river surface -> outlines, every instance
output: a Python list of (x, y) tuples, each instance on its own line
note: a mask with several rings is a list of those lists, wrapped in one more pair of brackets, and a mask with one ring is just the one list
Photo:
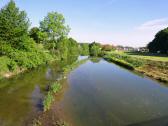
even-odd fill
[[(102, 59), (92, 59), (81, 65), (69, 73), (66, 84), (69, 87), (64, 91), (64, 95), (62, 95), (58, 103), (57, 103), (66, 114), (65, 120), (72, 122), (74, 126), (168, 126), (168, 87), (161, 84), (146, 77), (141, 76), (134, 73), (116, 65), (108, 62)], [(38, 112), (42, 111), (42, 101), (46, 92), (47, 85), (58, 79), (60, 79), (62, 75), (61, 70), (66, 64), (61, 63), (58, 64), (57, 63), (48, 66), (44, 66), (13, 78), (8, 80), (4, 80), (0, 82), (0, 126), (24, 126), (29, 124), (29, 121), (36, 117)], [(81, 60), (84, 58), (80, 58), (77, 60)]]

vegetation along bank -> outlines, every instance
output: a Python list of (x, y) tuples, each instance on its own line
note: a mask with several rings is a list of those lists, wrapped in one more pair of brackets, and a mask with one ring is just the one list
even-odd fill
[(114, 62), (129, 69), (137, 71), (142, 73), (146, 75), (162, 82), (168, 82), (168, 62), (164, 61), (151, 60), (149, 57), (149, 59), (141, 57), (142, 56), (132, 56), (125, 53), (113, 52), (108, 52), (103, 56), (106, 60)]

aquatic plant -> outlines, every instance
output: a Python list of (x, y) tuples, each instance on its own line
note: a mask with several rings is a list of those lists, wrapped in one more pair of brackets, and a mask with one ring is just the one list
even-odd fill
[(44, 111), (44, 112), (50, 109), (51, 105), (54, 100), (54, 94), (58, 93), (61, 89), (62, 87), (62, 85), (60, 83), (56, 82), (54, 82), (54, 83), (50, 85), (49, 90), (45, 98), (44, 99), (43, 103)]
[(54, 93), (58, 93), (62, 87), (62, 85), (60, 83), (57, 82), (53, 83), (50, 87), (50, 91)]
[(49, 91), (43, 102), (44, 110), (44, 112), (50, 109), (51, 105), (51, 104), (54, 100), (53, 93), (50, 91)]

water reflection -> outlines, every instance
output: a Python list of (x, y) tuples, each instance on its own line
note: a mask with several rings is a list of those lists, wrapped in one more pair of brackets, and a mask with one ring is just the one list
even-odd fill
[(156, 119), (160, 119), (161, 123), (163, 121), (162, 117), (166, 117), (164, 119), (168, 116), (168, 88), (162, 86), (158, 83), (154, 81), (147, 78), (138, 76), (131, 72), (115, 65), (107, 62), (103, 60), (97, 60), (96, 63), (92, 60), (82, 65), (71, 73), (68, 78), (69, 82), (69, 89), (65, 92), (64, 97), (60, 103), (62, 106), (62, 108), (66, 113), (70, 120), (73, 120), (74, 126), (116, 126), (139, 125), (149, 124), (149, 120), (153, 121)]
[(34, 105), (36, 109), (37, 107), (37, 111), (42, 111), (43, 109), (42, 103), (44, 95), (41, 90), (39, 86), (40, 85), (36, 85), (34, 90), (31, 95), (31, 99), (30, 97), (33, 107)]
[(36, 117), (38, 113), (42, 110), (42, 98), (43, 100), (45, 93), (46, 95), (46, 89), (48, 85), (52, 83), (56, 80), (61, 80), (62, 78), (62, 71), (63, 67), (74, 62), (74, 61), (78, 59), (78, 56), (74, 57), (72, 57), (66, 60), (60, 62), (56, 62), (51, 64), (45, 65), (34, 70), (32, 70), (28, 72), (17, 76), (7, 80), (1, 80), (0, 83), (0, 126), (21, 126), (28, 125), (32, 121), (34, 117)]

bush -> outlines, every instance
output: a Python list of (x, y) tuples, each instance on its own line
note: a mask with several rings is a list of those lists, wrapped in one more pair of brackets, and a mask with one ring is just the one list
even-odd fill
[(15, 71), (17, 68), (17, 63), (13, 60), (6, 56), (2, 56), (1, 58), (0, 56), (0, 74), (2, 74), (6, 72), (13, 71)]
[(10, 53), (9, 57), (15, 61), (15, 63), (16, 61), (18, 65), (23, 68), (27, 68), (29, 69), (34, 68), (42, 64), (48, 63), (46, 62), (52, 59), (52, 56), (50, 54), (46, 53), (43, 51), (41, 51), (27, 52), (16, 50), (18, 51), (12, 52)]
[(8, 65), (9, 70), (11, 71), (15, 71), (17, 68), (17, 63), (13, 60), (12, 59)]
[(4, 56), (0, 57), (0, 72), (1, 74), (5, 72), (8, 72), (9, 71), (8, 64), (10, 64), (10, 58), (7, 57), (7, 56)]

